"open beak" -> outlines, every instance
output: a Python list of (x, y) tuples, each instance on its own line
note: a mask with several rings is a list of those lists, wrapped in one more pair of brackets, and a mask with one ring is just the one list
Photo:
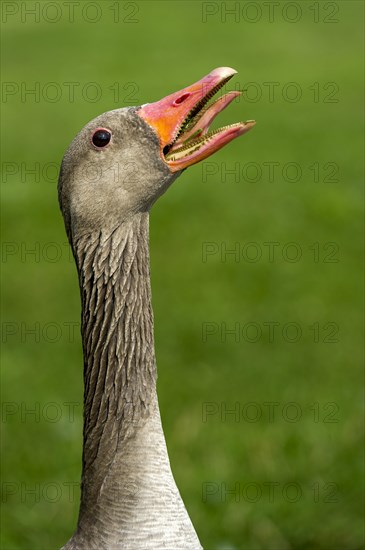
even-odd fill
[(142, 106), (136, 113), (157, 133), (160, 143), (160, 153), (163, 160), (169, 167), (172, 172), (180, 171), (210, 156), (235, 138), (245, 133), (255, 125), (255, 121), (250, 120), (233, 124), (212, 131), (208, 130), (210, 125), (219, 112), (229, 105), (241, 92), (235, 91), (230, 92), (210, 103), (210, 99), (237, 73), (234, 69), (227, 67), (222, 67), (216, 69), (194, 84), (168, 96), (157, 102)]

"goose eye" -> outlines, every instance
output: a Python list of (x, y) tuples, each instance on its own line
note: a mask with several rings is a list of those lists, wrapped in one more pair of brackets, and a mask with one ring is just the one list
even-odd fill
[(111, 132), (108, 130), (104, 128), (98, 128), (94, 133), (92, 137), (92, 142), (96, 147), (101, 148), (102, 148), (108, 145), (111, 139)]

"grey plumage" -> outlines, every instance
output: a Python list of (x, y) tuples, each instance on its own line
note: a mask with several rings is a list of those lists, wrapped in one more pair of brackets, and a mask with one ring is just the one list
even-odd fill
[[(159, 156), (159, 142), (151, 128), (135, 114), (135, 108), (107, 112), (86, 125), (70, 146), (63, 160), (59, 181), (59, 198), (67, 232), (77, 265), (82, 305), (82, 336), (84, 359), (84, 435), (81, 503), (77, 530), (63, 549), (72, 550), (101, 549), (197, 549), (201, 547), (172, 476), (158, 408), (149, 268), (149, 210), (154, 202), (181, 172), (172, 174)], [(114, 132), (112, 142), (108, 148), (98, 151), (90, 148), (90, 132), (97, 127), (108, 127)]]
[[(160, 418), (156, 388), (156, 370), (151, 299), (149, 258), (149, 212), (151, 207), (185, 168), (206, 158), (237, 137), (246, 133), (255, 125), (255, 121), (238, 122), (210, 132), (210, 123), (240, 92), (230, 92), (210, 104), (209, 100), (237, 71), (228, 67), (219, 67), (198, 82), (155, 103), (107, 112), (87, 124), (72, 142), (63, 159), (59, 181), (59, 198), (67, 233), (77, 265), (82, 305), (82, 337), (84, 360), (84, 411), (83, 456), (80, 512), (76, 531), (64, 548), (68, 550), (112, 549), (137, 550), (197, 550), (201, 547), (172, 475)], [(97, 131), (97, 142), (91, 142)]]

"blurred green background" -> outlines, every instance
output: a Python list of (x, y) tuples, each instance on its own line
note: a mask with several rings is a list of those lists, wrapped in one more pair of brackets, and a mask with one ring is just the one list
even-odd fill
[[(246, 88), (248, 93), (219, 116), (219, 125), (255, 118), (258, 126), (204, 163), (189, 168), (155, 206), (151, 216), (152, 280), (160, 407), (174, 475), (204, 548), (249, 550), (359, 549), (363, 547), (362, 474), (363, 468), (362, 279), (362, 116), (362, 1), (273, 3), (237, 2), (81, 2), (76, 5), (73, 18), (61, 2), (3, 2), (3, 81), (2, 186), (4, 226), (2, 252), (3, 294), (2, 549), (58, 549), (72, 534), (77, 518), (79, 492), (70, 490), (79, 482), (82, 438), (82, 360), (79, 331), (71, 328), (79, 321), (80, 309), (76, 272), (68, 251), (56, 193), (57, 167), (71, 139), (85, 123), (105, 110), (153, 101), (195, 82), (215, 67), (230, 65), (240, 72), (226, 89)], [(224, 322), (228, 330), (238, 323), (239, 337), (224, 333)], [(241, 256), (224, 255), (224, 247), (238, 250)], [(213, 243), (210, 256), (202, 257), (207, 243)], [(27, 11), (38, 4), (38, 20)], [(268, 323), (275, 323), (274, 337), (270, 337)], [(270, 257), (268, 242), (277, 243)], [(225, 413), (234, 408), (238, 417)], [(204, 327), (213, 331), (204, 338)]]

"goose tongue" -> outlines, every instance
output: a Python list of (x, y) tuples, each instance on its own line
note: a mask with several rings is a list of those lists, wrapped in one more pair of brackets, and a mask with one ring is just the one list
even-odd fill
[(161, 156), (172, 172), (179, 171), (206, 158), (240, 135), (246, 132), (255, 125), (255, 121), (241, 122), (220, 128), (214, 131), (209, 131), (209, 127), (215, 117), (237, 97), (242, 92), (229, 92), (208, 106), (209, 101), (221, 87), (236, 74), (236, 70), (226, 67), (216, 69), (194, 84), (168, 96), (157, 102), (142, 106), (136, 113), (152, 127), (159, 137)]

